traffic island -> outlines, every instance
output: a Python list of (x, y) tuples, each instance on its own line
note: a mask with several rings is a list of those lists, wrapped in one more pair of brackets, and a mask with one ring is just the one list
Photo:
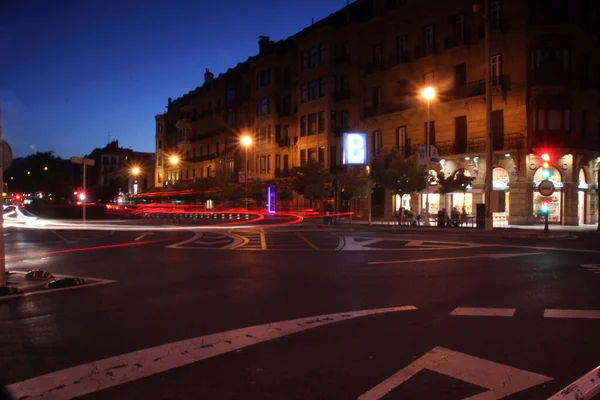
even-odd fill
[(81, 277), (56, 274), (41, 270), (21, 271), (11, 270), (6, 273), (6, 286), (0, 288), (0, 299), (4, 299), (13, 297), (49, 293), (61, 290), (65, 290), (88, 287), (115, 282), (114, 280), (108, 280), (96, 278), (85, 278)]

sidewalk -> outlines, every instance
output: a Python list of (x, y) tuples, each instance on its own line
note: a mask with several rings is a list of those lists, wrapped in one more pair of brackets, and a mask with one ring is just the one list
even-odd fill
[(372, 221), (370, 226), (367, 221), (362, 220), (344, 221), (340, 221), (335, 225), (327, 225), (323, 224), (323, 219), (310, 218), (304, 220), (302, 224), (306, 226), (315, 226), (339, 229), (350, 228), (357, 228), (381, 231), (406, 232), (423, 232), (455, 233), (481, 235), (499, 235), (518, 238), (566, 238), (579, 233), (590, 232), (594, 232), (598, 229), (597, 225), (567, 226), (563, 225), (550, 225), (548, 234), (543, 234), (544, 224), (530, 225), (511, 225), (495, 226), (492, 232), (488, 232), (483, 229), (479, 229), (472, 227), (438, 227), (434, 225), (428, 226), (413, 226), (399, 225), (394, 221)]

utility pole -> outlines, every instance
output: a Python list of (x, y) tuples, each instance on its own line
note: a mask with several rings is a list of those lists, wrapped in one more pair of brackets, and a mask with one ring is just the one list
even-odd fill
[[(2, 205), (2, 213), (0, 213), (0, 287), (6, 286), (5, 251), (3, 221), (3, 215), (4, 197), (0, 194), (1, 201)], [(3, 190), (3, 183), (4, 161), (4, 146), (2, 129), (1, 108), (1, 103), (0, 106), (0, 190)]]
[(493, 216), (491, 204), (492, 185), (493, 175), (493, 147), (492, 124), (492, 78), (491, 61), (490, 18), (490, 7), (489, 0), (484, 0), (484, 13), (483, 17), (485, 25), (485, 51), (485, 84), (486, 110), (485, 114), (486, 122), (486, 167), (484, 191), (485, 213), (485, 231), (493, 231)]
[(86, 158), (73, 156), (71, 159), (73, 163), (77, 164), (81, 164), (83, 169), (83, 183), (82, 187), (83, 193), (83, 198), (80, 197), (82, 204), (82, 216), (83, 224), (87, 223), (86, 222), (86, 213), (87, 191), (86, 166), (94, 166), (96, 162), (92, 159), (88, 159)]

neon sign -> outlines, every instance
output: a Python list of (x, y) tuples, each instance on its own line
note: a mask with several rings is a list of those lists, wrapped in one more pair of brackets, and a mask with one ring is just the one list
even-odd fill
[(267, 187), (267, 209), (268, 213), (275, 213), (276, 211), (276, 198), (277, 200), (276, 186), (272, 185)]
[(363, 165), (367, 164), (367, 137), (366, 133), (344, 133), (343, 154), (344, 155), (343, 160), (344, 165)]

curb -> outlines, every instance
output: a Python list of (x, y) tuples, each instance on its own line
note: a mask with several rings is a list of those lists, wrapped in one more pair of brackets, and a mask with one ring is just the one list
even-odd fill
[(69, 278), (63, 278), (55, 280), (48, 282), (45, 286), (46, 289), (53, 289), (64, 288), (73, 286), (82, 285), (86, 284), (86, 283), (85, 279), (68, 277)]
[(20, 294), (23, 292), (19, 289), (14, 287), (6, 286), (0, 286), (0, 297), (6, 296), (10, 296), (18, 294)]
[(35, 280), (52, 280), (56, 277), (50, 273), (46, 271), (40, 270), (30, 270), (25, 276), (26, 279)]
[(549, 400), (586, 400), (593, 399), (596, 395), (600, 394), (600, 365), (594, 369), (550, 398)]

